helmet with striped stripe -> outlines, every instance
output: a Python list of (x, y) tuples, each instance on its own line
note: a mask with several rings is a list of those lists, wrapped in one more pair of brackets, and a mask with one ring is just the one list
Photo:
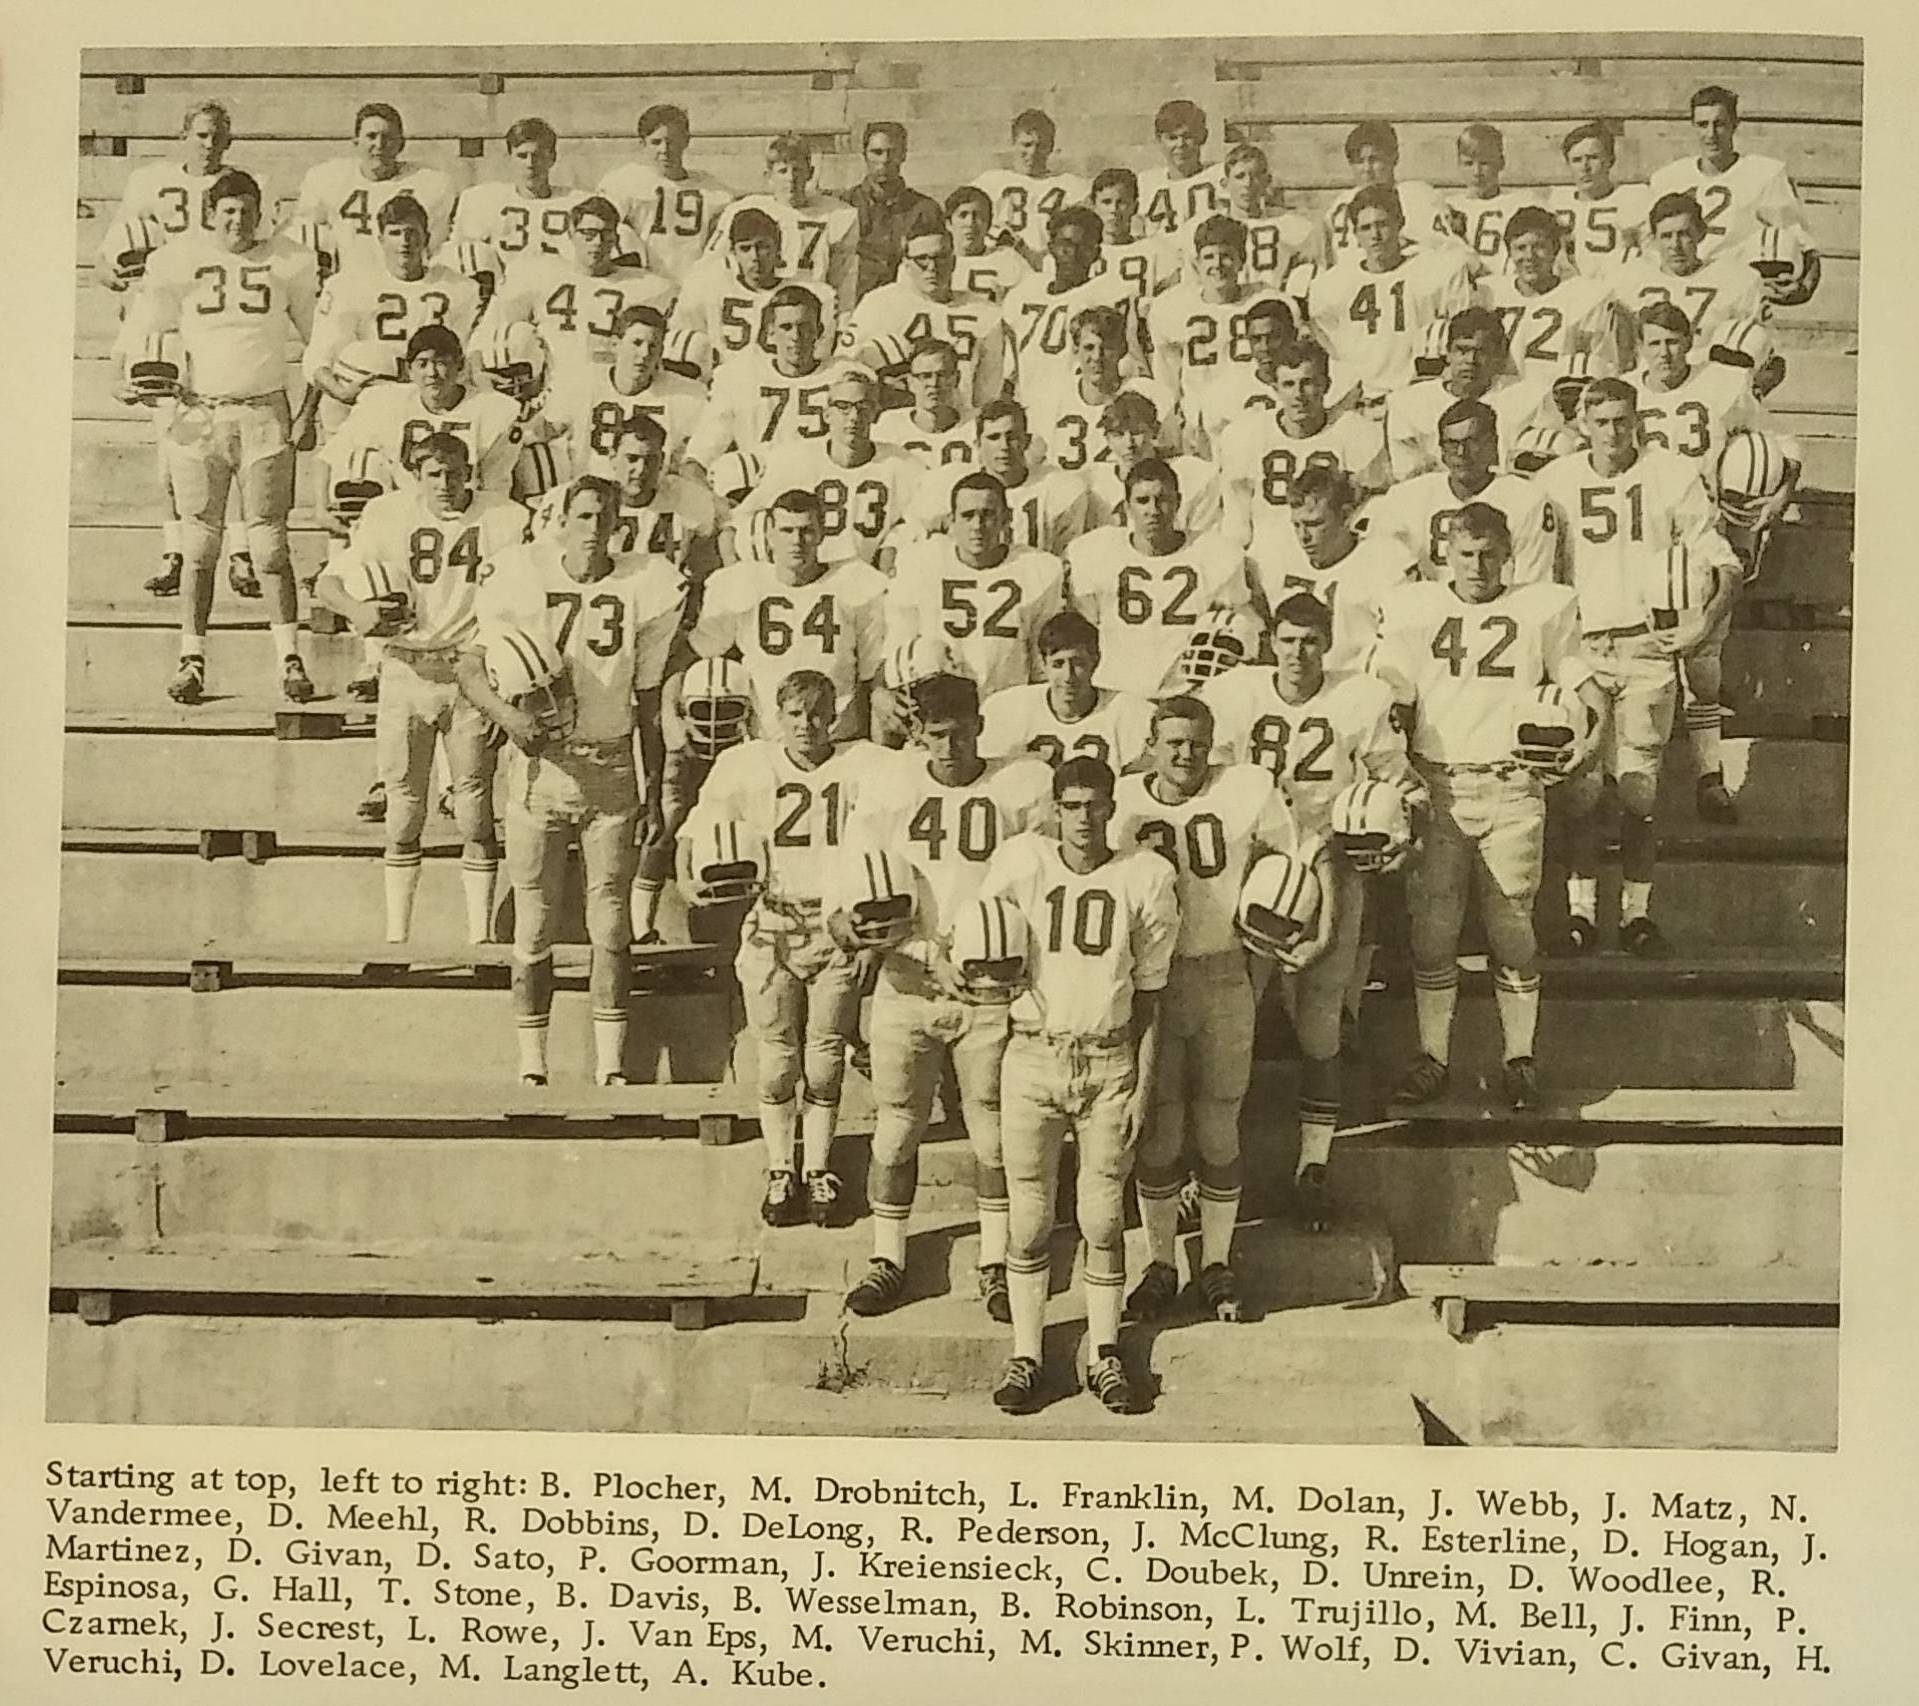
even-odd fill
[(735, 660), (721, 657), (700, 659), (688, 667), (680, 681), (679, 704), (688, 748), (698, 757), (709, 760), (747, 738), (752, 710), (752, 687), (744, 667)]
[(150, 214), (117, 221), (104, 248), (110, 256), (115, 282), (119, 284), (129, 284), (143, 278), (150, 256), (167, 242), (168, 233), (160, 221)]
[(1761, 225), (1751, 246), (1750, 265), (1765, 279), (1789, 279), (1797, 276), (1804, 264), (1806, 247), (1796, 232), (1771, 225)]
[(1679, 614), (1692, 609), (1695, 604), (1690, 549), (1682, 542), (1672, 542), (1663, 552), (1659, 584), (1651, 614), (1654, 627), (1670, 627), (1676, 622)]
[(1444, 371), (1447, 355), (1449, 318), (1443, 315), (1435, 319), (1426, 329), (1414, 358), (1415, 376), (1420, 377), (1437, 377)]
[(1777, 497), (1785, 487), (1788, 475), (1786, 455), (1775, 436), (1747, 428), (1730, 433), (1716, 462), (1715, 477), (1722, 514), (1737, 526), (1753, 526), (1767, 501)]
[(1184, 677), (1187, 689), (1193, 689), (1241, 664), (1252, 660), (1258, 648), (1258, 625), (1249, 612), (1239, 609), (1217, 609), (1203, 613), (1180, 654), (1177, 667)]
[(349, 522), (357, 519), (369, 503), (389, 490), (392, 484), (389, 464), (381, 451), (369, 446), (351, 450), (342, 463), (334, 467), (327, 494), (328, 508), (337, 518)]
[(410, 588), (404, 575), (397, 573), (391, 564), (376, 553), (358, 557), (361, 572), (369, 589), (369, 601), (381, 608), (382, 616), (375, 633), (377, 637), (391, 637), (413, 626), (416, 619)]
[(897, 696), (910, 734), (918, 727), (918, 690), (938, 675), (967, 674), (938, 634), (923, 634), (913, 640), (894, 647), (882, 661), (882, 680)]
[(679, 877), (690, 903), (697, 907), (736, 903), (756, 898), (764, 886), (767, 870), (767, 852), (763, 842), (739, 819), (710, 812), (696, 812), (679, 839)]
[(368, 384), (383, 381), (397, 381), (402, 377), (403, 345), (364, 338), (351, 343), (334, 356), (330, 365), (334, 377), (353, 387), (356, 394)]
[(704, 333), (691, 329), (670, 330), (662, 350), (661, 364), (666, 370), (705, 382), (711, 377), (714, 361), (712, 344)]
[(983, 1003), (1009, 1003), (1026, 984), (1030, 962), (1029, 933), (1024, 916), (1004, 897), (998, 896), (968, 902), (954, 923), (948, 942), (948, 956), (968, 997)]
[(1409, 804), (1405, 792), (1394, 784), (1363, 776), (1337, 795), (1331, 805), (1330, 830), (1333, 843), (1357, 871), (1383, 872), (1397, 865), (1411, 845), (1413, 836)]
[(516, 321), (493, 329), (475, 342), (469, 353), (469, 365), (494, 388), (521, 403), (523, 415), (539, 395), (546, 377), (547, 353), (543, 340), (530, 324)]
[(493, 299), (504, 270), (500, 254), (490, 243), (474, 240), (461, 240), (446, 247), (440, 258), (442, 262), (473, 282), (478, 289), (480, 306), (483, 311)]
[(1514, 707), (1513, 750), (1519, 762), (1556, 778), (1569, 772), (1577, 747), (1580, 729), (1585, 723), (1587, 714), (1575, 695), (1552, 683), (1521, 693)]
[(918, 908), (918, 881), (911, 864), (899, 854), (880, 847), (848, 850), (837, 864), (831, 910), (845, 912), (853, 935), (864, 948), (879, 949), (894, 947), (911, 935)]
[(1519, 473), (1530, 475), (1562, 456), (1582, 449), (1583, 440), (1568, 426), (1535, 423), (1522, 428), (1514, 440), (1511, 456), (1512, 468)]
[(1306, 849), (1299, 852), (1271, 852), (1256, 860), (1244, 878), (1235, 916), (1235, 929), (1241, 941), (1252, 952), (1286, 965), (1316, 929), (1325, 900), (1318, 874)]
[(543, 631), (513, 623), (504, 623), (485, 629), (480, 640), (490, 681), (499, 696), (534, 718), (546, 738), (565, 740), (571, 733), (577, 710), (565, 661), (551, 637)]
[(313, 253), (319, 278), (323, 283), (338, 270), (337, 247), (329, 226), (323, 221), (309, 214), (300, 214), (291, 218), (281, 227), (279, 235), (286, 240)]
[(1571, 350), (1566, 354), (1551, 382), (1551, 392), (1555, 405), (1564, 419), (1570, 422), (1577, 413), (1589, 383), (1597, 377), (1590, 352), (1583, 350)]
[(176, 400), (182, 396), (186, 381), (184, 349), (179, 338), (173, 332), (144, 336), (129, 354), (126, 367), (127, 386), (134, 399), (142, 403), (160, 403)]
[(558, 437), (523, 443), (514, 471), (513, 484), (517, 496), (528, 502), (557, 491), (566, 484), (573, 471), (573, 459), (566, 440)]
[(1773, 353), (1774, 341), (1771, 328), (1763, 319), (1743, 317), (1725, 323), (1717, 332), (1708, 352), (1709, 359), (1718, 363), (1757, 371), (1765, 366)]

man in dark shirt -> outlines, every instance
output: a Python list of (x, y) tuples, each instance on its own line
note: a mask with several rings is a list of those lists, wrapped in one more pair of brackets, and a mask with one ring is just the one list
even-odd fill
[(887, 120), (866, 124), (861, 141), (867, 176), (844, 196), (859, 212), (857, 294), (861, 296), (878, 286), (893, 281), (902, 256), (905, 241), (924, 208), (935, 224), (944, 221), (937, 202), (904, 183), (903, 167), (907, 154), (907, 134), (904, 125)]

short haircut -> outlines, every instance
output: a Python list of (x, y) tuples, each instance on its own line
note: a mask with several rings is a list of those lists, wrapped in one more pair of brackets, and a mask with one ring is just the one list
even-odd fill
[(505, 133), (505, 145), (509, 152), (529, 142), (538, 144), (554, 154), (558, 152), (558, 136), (553, 126), (544, 119), (537, 117), (527, 117), (514, 122)]
[(223, 199), (249, 199), (259, 206), (263, 196), (258, 182), (248, 172), (228, 167), (217, 175), (204, 194), (203, 205), (209, 209)]
[(635, 325), (645, 325), (658, 331), (664, 336), (667, 330), (667, 319), (657, 306), (650, 304), (631, 304), (621, 309), (615, 316), (611, 324), (611, 335), (616, 342), (620, 339)]
[(1667, 192), (1656, 199), (1647, 217), (1647, 230), (1653, 230), (1667, 219), (1678, 217), (1686, 217), (1702, 234), (1707, 227), (1701, 206), (1695, 196), (1689, 192)]
[(404, 361), (410, 366), (415, 359), (424, 354), (438, 354), (455, 361), (462, 359), (464, 352), (460, 338), (450, 327), (440, 324), (431, 324), (415, 329), (405, 347)]
[(376, 223), (378, 230), (384, 231), (391, 228), (411, 226), (425, 233), (429, 228), (429, 220), (425, 207), (411, 194), (404, 191), (391, 197), (379, 206)]
[(959, 362), (957, 347), (943, 339), (927, 337), (916, 342), (908, 352), (905, 366), (910, 370), (912, 363), (924, 356), (935, 355), (944, 365), (950, 365), (957, 369)]
[(404, 136), (404, 124), (398, 109), (387, 102), (373, 101), (361, 104), (355, 114), (353, 134), (357, 137), (369, 118), (379, 118)]
[(627, 440), (638, 439), (650, 451), (664, 452), (667, 441), (665, 428), (658, 419), (648, 414), (635, 412), (624, 419), (614, 430), (608, 453), (616, 453)]
[(636, 134), (643, 139), (659, 129), (671, 127), (690, 137), (691, 129), (689, 116), (684, 108), (672, 103), (656, 103), (643, 110), (636, 122)]
[(1207, 130), (1207, 114), (1195, 103), (1186, 99), (1172, 99), (1158, 107), (1154, 120), (1154, 133), (1156, 137), (1163, 137), (1178, 130), (1196, 128), (1204, 135)]
[(1089, 207), (1074, 204), (1060, 208), (1049, 216), (1047, 229), (1049, 240), (1055, 235), (1076, 226), (1087, 233), (1096, 242), (1103, 239), (1104, 227), (1100, 217)]
[(1522, 236), (1532, 234), (1547, 238), (1556, 253), (1563, 240), (1563, 232), (1558, 220), (1548, 209), (1535, 205), (1525, 205), (1516, 210), (1507, 222), (1504, 235), (1508, 247)]
[(772, 138), (766, 145), (765, 156), (767, 164), (784, 163), (799, 165), (811, 165), (813, 158), (813, 150), (809, 141), (798, 133), (786, 132)]
[(990, 215), (993, 207), (992, 198), (976, 185), (967, 184), (955, 189), (947, 197), (943, 205), (945, 215), (950, 219), (959, 209), (967, 205), (978, 204)]
[(1292, 505), (1296, 507), (1304, 500), (1322, 498), (1341, 512), (1349, 514), (1358, 506), (1361, 496), (1358, 486), (1348, 470), (1336, 464), (1308, 462), (1290, 479), (1288, 496)]
[(961, 495), (969, 491), (989, 492), (1004, 506), (1007, 502), (1006, 492), (1003, 483), (989, 471), (976, 469), (962, 476), (953, 483), (949, 499), (949, 513), (956, 513)]
[(617, 515), (620, 496), (618, 486), (611, 480), (601, 475), (587, 474), (575, 478), (565, 487), (560, 512), (563, 517), (570, 514), (580, 496), (585, 493), (599, 496), (608, 514)]
[(1491, 406), (1479, 399), (1463, 399), (1453, 403), (1442, 412), (1436, 424), (1437, 431), (1443, 433), (1449, 428), (1465, 424), (1497, 434), (1497, 415)]
[(1702, 107), (1718, 107), (1724, 109), (1732, 119), (1738, 119), (1738, 97), (1733, 91), (1721, 85), (1706, 85), (1694, 91), (1687, 104), (1689, 114)]
[(1015, 138), (1023, 134), (1031, 134), (1040, 139), (1049, 150), (1055, 144), (1057, 137), (1057, 127), (1050, 115), (1039, 108), (1029, 108), (1014, 116), (1009, 128), (1009, 135)]
[(913, 691), (913, 708), (920, 724), (944, 721), (980, 722), (981, 708), (978, 684), (971, 676), (942, 672), (918, 682)]
[(1138, 176), (1127, 167), (1109, 167), (1103, 169), (1095, 175), (1089, 188), (1089, 200), (1112, 188), (1122, 188), (1136, 203), (1138, 198)]
[(730, 245), (757, 239), (770, 238), (777, 244), (783, 237), (779, 224), (771, 214), (760, 208), (750, 207), (736, 211), (727, 224), (727, 240)]
[(1273, 624), (1275, 628), (1282, 623), (1310, 629), (1320, 634), (1321, 638), (1330, 643), (1333, 627), (1333, 613), (1326, 603), (1309, 591), (1302, 590), (1293, 593), (1282, 600), (1273, 612)]
[(1494, 506), (1483, 502), (1471, 502), (1456, 511), (1448, 518), (1447, 529), (1449, 534), (1465, 533), (1499, 546), (1502, 555), (1510, 555), (1512, 547), (1510, 526), (1506, 515)]
[(1312, 367), (1323, 379), (1330, 378), (1330, 358), (1323, 345), (1310, 338), (1292, 338), (1282, 344), (1275, 358), (1275, 368)]
[(790, 488), (777, 496), (769, 506), (770, 510), (807, 515), (817, 521), (822, 519), (823, 511), (821, 501), (815, 492), (802, 488)]
[(1284, 323), (1289, 340), (1297, 329), (1297, 319), (1290, 305), (1281, 298), (1268, 295), (1257, 300), (1249, 306), (1244, 315), (1244, 323), (1249, 325), (1255, 320), (1278, 319)]
[(217, 135), (229, 141), (234, 133), (230, 110), (221, 101), (204, 99), (193, 102), (183, 114), (181, 129), (182, 136), (191, 130), (196, 120), (207, 115), (213, 119)]
[(1010, 418), (1016, 420), (1020, 433), (1025, 434), (1030, 432), (1029, 418), (1026, 409), (1016, 398), (1000, 396), (991, 399), (981, 406), (976, 421), (976, 437), (982, 436), (987, 426), (993, 421)]
[(1586, 141), (1598, 141), (1603, 145), (1608, 161), (1615, 160), (1617, 155), (1617, 139), (1611, 125), (1604, 121), (1588, 121), (1574, 127), (1566, 133), (1561, 146), (1562, 155), (1569, 156), (1575, 147)]
[(1149, 725), (1151, 736), (1156, 738), (1162, 724), (1176, 720), (1197, 722), (1206, 728), (1209, 740), (1216, 722), (1213, 710), (1205, 701), (1191, 694), (1177, 694), (1154, 702)]
[(872, 400), (877, 397), (879, 390), (879, 380), (871, 370), (864, 366), (848, 363), (840, 366), (833, 374), (827, 385), (828, 395), (847, 387), (856, 387), (864, 399)]
[(1098, 426), (1102, 432), (1128, 431), (1137, 428), (1156, 431), (1161, 424), (1158, 409), (1149, 396), (1139, 391), (1124, 390), (1105, 406), (1099, 417)]
[(1457, 344), (1482, 335), (1490, 336), (1496, 349), (1502, 353), (1508, 349), (1508, 341), (1503, 322), (1492, 309), (1476, 305), (1453, 314), (1446, 324), (1445, 342), (1448, 349)]
[(1636, 410), (1638, 393), (1636, 387), (1627, 380), (1614, 376), (1609, 376), (1588, 381), (1581, 402), (1582, 408), (1590, 408), (1603, 402), (1622, 402)]
[(811, 290), (797, 283), (786, 283), (774, 290), (765, 307), (765, 320), (770, 324), (772, 316), (781, 310), (794, 307), (803, 307), (811, 313), (817, 325), (824, 325), (824, 311), (820, 298)]
[(1195, 230), (1192, 247), (1195, 254), (1209, 246), (1223, 247), (1232, 251), (1243, 261), (1246, 253), (1248, 237), (1246, 226), (1228, 215), (1214, 214), (1202, 220)]
[(791, 671), (780, 683), (775, 694), (776, 704), (782, 711), (798, 701), (833, 704), (838, 700), (833, 681), (821, 671), (805, 668)]
[(1221, 168), (1223, 172), (1244, 161), (1256, 161), (1270, 175), (1270, 162), (1264, 149), (1252, 142), (1241, 142), (1232, 147), (1224, 156)]
[(861, 134), (861, 152), (865, 152), (875, 138), (881, 136), (891, 137), (902, 150), (908, 146), (908, 134), (904, 124), (893, 120), (877, 120), (866, 123)]
[(1348, 202), (1348, 223), (1355, 227), (1361, 214), (1370, 209), (1385, 210), (1395, 223), (1403, 228), (1405, 221), (1403, 205), (1396, 189), (1380, 185), (1368, 185), (1358, 190)]
[(1503, 162), (1505, 154), (1503, 135), (1497, 127), (1482, 120), (1464, 125), (1457, 139), (1457, 146), (1462, 147), (1469, 142), (1489, 146), (1495, 150)]
[(1149, 456), (1141, 459), (1127, 473), (1123, 484), (1128, 498), (1139, 485), (1151, 482), (1166, 486), (1177, 496), (1180, 491), (1179, 479), (1172, 467), (1162, 458)]
[(415, 444), (406, 460), (409, 471), (415, 471), (430, 458), (456, 464), (470, 473), (472, 466), (472, 454), (464, 440), (452, 432), (438, 431), (431, 434)]
[(1685, 336), (1690, 343), (1694, 334), (1692, 323), (1677, 305), (1669, 301), (1656, 301), (1639, 311), (1636, 317), (1640, 328), (1658, 327)]
[(902, 251), (905, 244), (917, 239), (936, 238), (950, 249), (954, 244), (953, 236), (940, 211), (930, 205), (918, 204), (909, 216), (906, 228), (902, 235)]
[(591, 217), (606, 222), (617, 234), (621, 216), (616, 206), (607, 197), (595, 195), (584, 199), (573, 207), (568, 214), (569, 229), (577, 231), (583, 222)]
[(1111, 801), (1115, 795), (1116, 779), (1112, 768), (1102, 760), (1089, 754), (1077, 754), (1061, 763), (1054, 771), (1052, 781), (1052, 796), (1058, 802), (1067, 790), (1076, 788), (1089, 790)]
[(1079, 610), (1069, 608), (1058, 611), (1041, 625), (1035, 641), (1037, 655), (1041, 658), (1066, 650), (1080, 650), (1088, 652), (1097, 660), (1101, 650), (1097, 626)]
[(1126, 317), (1119, 309), (1109, 304), (1096, 304), (1074, 313), (1069, 325), (1069, 338), (1076, 344), (1082, 332), (1090, 328), (1098, 332), (1103, 344), (1124, 346), (1127, 329)]
[(1349, 164), (1357, 164), (1362, 150), (1370, 147), (1384, 154), (1389, 159), (1397, 163), (1399, 155), (1399, 145), (1394, 127), (1384, 120), (1368, 119), (1355, 124), (1347, 135), (1344, 146), (1345, 158)]

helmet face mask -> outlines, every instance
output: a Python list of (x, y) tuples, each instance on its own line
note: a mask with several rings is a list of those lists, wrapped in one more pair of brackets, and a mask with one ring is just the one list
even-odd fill
[(689, 899), (695, 907), (734, 904), (756, 900), (765, 888), (766, 875), (764, 851), (741, 823), (730, 819), (708, 820), (682, 843), (681, 864)]
[(853, 933), (866, 947), (883, 948), (896, 946), (910, 935), (913, 926), (915, 909), (911, 894), (894, 894), (879, 898), (858, 901), (848, 910)]
[(1235, 933), (1249, 951), (1277, 962), (1286, 969), (1296, 969), (1300, 948), (1313, 937), (1325, 900), (1314, 864), (1306, 853), (1273, 852), (1260, 857), (1248, 871), (1234, 915)]
[(1027, 926), (1021, 914), (1005, 899), (997, 897), (970, 904), (955, 923), (949, 945), (950, 961), (966, 1000), (983, 1005), (1006, 1005), (1013, 1001), (1027, 985), (1030, 969)]
[(565, 740), (572, 734), (577, 715), (577, 702), (569, 679), (562, 675), (512, 700), (515, 708), (532, 717), (545, 737), (550, 740)]
[(1306, 936), (1306, 926), (1301, 920), (1286, 917), (1259, 903), (1249, 903), (1242, 911), (1239, 926), (1241, 936), (1254, 950), (1273, 958), (1281, 958), (1295, 950)]
[(1393, 784), (1364, 777), (1341, 792), (1333, 801), (1330, 821), (1331, 840), (1355, 870), (1368, 873), (1386, 872), (1398, 867), (1413, 841), (1410, 808), (1403, 790)]
[(969, 998), (985, 1004), (997, 1005), (1010, 1003), (1025, 985), (1028, 967), (1024, 956), (992, 960), (967, 959), (958, 963), (956, 970)]
[(1255, 649), (1250, 633), (1237, 613), (1223, 612), (1203, 619), (1182, 650), (1178, 665), (1190, 690), (1250, 660)]
[(690, 666), (681, 680), (679, 695), (680, 716), (687, 748), (699, 759), (710, 760), (749, 737), (752, 712), (751, 686), (741, 666), (728, 658), (703, 659)]
[(1565, 776), (1574, 767), (1580, 722), (1584, 714), (1582, 706), (1561, 688), (1549, 685), (1527, 696), (1517, 708), (1514, 727), (1514, 753), (1519, 762), (1554, 779)]

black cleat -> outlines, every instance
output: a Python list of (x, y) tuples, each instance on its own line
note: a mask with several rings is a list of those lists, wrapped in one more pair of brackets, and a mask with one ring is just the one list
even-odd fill
[(1538, 1107), (1540, 1095), (1537, 1069), (1532, 1056), (1510, 1058), (1504, 1064), (1502, 1075), (1503, 1088), (1510, 1106), (1516, 1111), (1528, 1111)]
[(841, 1185), (836, 1175), (826, 1170), (808, 1172), (805, 1178), (806, 1216), (814, 1226), (825, 1228), (838, 1224), (841, 1201)]
[(376, 779), (355, 808), (356, 815), (361, 821), (375, 824), (385, 822), (387, 806), (384, 782)]
[(162, 571), (144, 581), (144, 590), (157, 597), (176, 597), (181, 591), (183, 573), (183, 556), (178, 553), (164, 553), (162, 559)]
[(228, 579), (231, 590), (242, 599), (258, 599), (263, 596), (261, 584), (256, 574), (250, 553), (236, 552), (230, 556), (228, 566)]
[(806, 1218), (806, 1206), (796, 1175), (788, 1168), (770, 1171), (761, 1209), (762, 1222), (773, 1227), (788, 1227), (796, 1225)]
[(1109, 1412), (1122, 1415), (1135, 1413), (1137, 1406), (1136, 1394), (1116, 1345), (1107, 1345), (1098, 1348), (1087, 1370), (1087, 1387)]
[(1222, 1263), (1213, 1263), (1202, 1268), (1193, 1281), (1193, 1288), (1203, 1308), (1218, 1321), (1225, 1323), (1239, 1323), (1243, 1319), (1241, 1303), (1234, 1274), (1229, 1265)]
[(864, 1275), (849, 1291), (845, 1299), (845, 1309), (855, 1316), (872, 1317), (888, 1312), (900, 1302), (905, 1290), (906, 1274), (904, 1268), (885, 1258), (876, 1256), (871, 1259)]
[(1026, 1414), (1036, 1407), (1040, 1394), (1041, 1368), (1039, 1362), (1031, 1357), (1017, 1356), (1010, 1359), (992, 1395), (995, 1406), (1009, 1414)]
[(1324, 1164), (1312, 1163), (1301, 1169), (1294, 1185), (1295, 1212), (1303, 1229), (1313, 1233), (1324, 1233), (1331, 1222), (1332, 1202), (1327, 1169)]
[(1642, 916), (1623, 923), (1620, 929), (1620, 944), (1627, 952), (1637, 957), (1653, 959), (1662, 959), (1670, 956), (1670, 947), (1656, 923), (1649, 916)]
[(349, 698), (360, 703), (378, 703), (380, 687), (380, 679), (378, 673), (370, 672), (353, 677), (347, 684), (346, 693)]
[(310, 703), (316, 696), (316, 689), (299, 655), (291, 654), (284, 659), (282, 677), (282, 690), (285, 700), (295, 704)]
[(1180, 1286), (1176, 1269), (1166, 1262), (1154, 1261), (1149, 1263), (1140, 1281), (1125, 1300), (1125, 1316), (1132, 1321), (1146, 1321), (1166, 1315), (1178, 1304)]
[(178, 703), (189, 705), (199, 704), (205, 698), (205, 680), (206, 668), (204, 656), (193, 654), (181, 658), (176, 672), (167, 689), (168, 697)]
[(1726, 786), (1721, 772), (1715, 771), (1699, 777), (1696, 787), (1696, 814), (1702, 822), (1724, 825), (1736, 824), (1739, 820), (1739, 812), (1734, 798)]
[(982, 1265), (978, 1271), (978, 1283), (979, 1295), (990, 1318), (1000, 1325), (1010, 1325), (1012, 1317), (1007, 1271), (1004, 1262)]
[(1557, 947), (1560, 955), (1576, 957), (1591, 953), (1598, 944), (1598, 931), (1595, 921), (1580, 914), (1574, 913), (1569, 915)]
[(1449, 1074), (1448, 1067), (1430, 1055), (1422, 1053), (1408, 1069), (1393, 1092), (1393, 1100), (1413, 1104), (1427, 1103), (1437, 1098), (1446, 1090)]

